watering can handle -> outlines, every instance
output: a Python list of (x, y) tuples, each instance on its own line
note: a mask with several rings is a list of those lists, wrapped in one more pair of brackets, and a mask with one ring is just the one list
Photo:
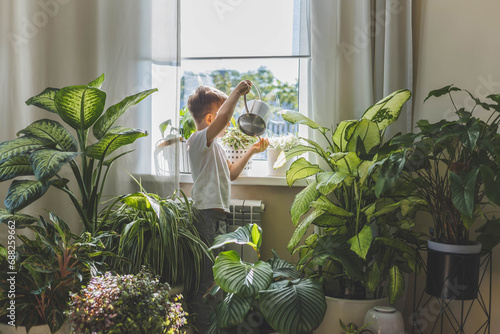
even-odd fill
[[(259, 98), (259, 100), (262, 100), (261, 95), (261, 93), (259, 89), (254, 83), (254, 82), (251, 81), (252, 85), (253, 88), (254, 86), (257, 90)], [(248, 114), (249, 113), (250, 113), (249, 109), (248, 109), (246, 97), (247, 94), (245, 94), (244, 97), (244, 102), (245, 108)]]

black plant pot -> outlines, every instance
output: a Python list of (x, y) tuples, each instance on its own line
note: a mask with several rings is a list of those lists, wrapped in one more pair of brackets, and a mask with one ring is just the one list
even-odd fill
[[(429, 249), (427, 257), (427, 266), (426, 291), (429, 295), (443, 299), (458, 300), (471, 300), (477, 298), (479, 284), (480, 252), (471, 254), (446, 252)], [(456, 247), (461, 245), (452, 245)], [(481, 249), (479, 244), (479, 251)]]

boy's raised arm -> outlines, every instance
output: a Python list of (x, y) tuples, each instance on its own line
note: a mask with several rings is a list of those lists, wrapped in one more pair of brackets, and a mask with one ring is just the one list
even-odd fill
[(207, 130), (207, 143), (211, 144), (212, 141), (224, 130), (231, 120), (236, 106), (240, 97), (246, 94), (250, 91), (252, 85), (251, 81), (247, 80), (242, 80), (231, 93), (228, 98), (219, 109), (217, 115), (214, 120), (209, 126)]

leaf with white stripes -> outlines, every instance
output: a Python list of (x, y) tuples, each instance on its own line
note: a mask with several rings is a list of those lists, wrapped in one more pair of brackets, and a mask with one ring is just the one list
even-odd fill
[(31, 136), (25, 136), (14, 139), (0, 143), (0, 161), (10, 157), (21, 154), (30, 152), (35, 149), (48, 143), (44, 140)]
[(49, 183), (43, 183), (39, 181), (27, 180), (14, 180), (8, 190), (6, 197), (4, 201), (5, 206), (9, 213), (13, 213), (18, 211), (32, 203), (39, 198), (43, 196), (48, 189), (50, 185)]
[(29, 154), (25, 153), (17, 155), (4, 159), (0, 162), (0, 182), (11, 179), (15, 177), (29, 175), (33, 175), (33, 171), (31, 166), (29, 162)]
[(312, 182), (306, 187), (297, 194), (293, 202), (290, 210), (292, 222), (296, 227), (301, 216), (308, 212), (311, 207), (311, 203), (318, 198), (320, 194), (317, 189), (317, 185), (316, 181)]
[(52, 142), (56, 143), (58, 148), (62, 150), (67, 151), (76, 152), (78, 149), (78, 144), (76, 140), (71, 133), (67, 130), (58, 122), (53, 120), (47, 119), (42, 119), (34, 122), (18, 133), (39, 138), (48, 142)]
[(309, 333), (320, 325), (326, 312), (326, 302), (324, 293), (321, 285), (311, 279), (290, 281), (287, 286), (276, 289), (264, 290), (259, 293), (259, 305), (264, 316), (267, 321), (275, 331), (282, 333), (293, 334), (305, 334)]
[(235, 293), (243, 297), (249, 297), (256, 296), (260, 290), (267, 289), (271, 283), (273, 278), (273, 272), (272, 267), (268, 263), (261, 261), (254, 263), (247, 263), (242, 261), (238, 253), (234, 251), (226, 251), (219, 254), (213, 266), (214, 276), (215, 282), (225, 291), (231, 293)]
[(411, 97), (411, 93), (408, 89), (403, 89), (394, 92), (381, 100), (366, 110), (361, 119), (367, 119), (372, 121), (376, 123), (381, 130), (385, 128), (392, 123), (398, 119), (401, 110), (406, 101)]
[(219, 328), (223, 328), (235, 326), (243, 322), (244, 319), (250, 309), (252, 305), (253, 299), (251, 298), (242, 297), (234, 293), (229, 293), (217, 306), (217, 323)]
[(15, 228), (23, 228), (27, 226), (37, 222), (38, 221), (35, 217), (25, 214), (18, 213), (14, 214), (9, 213), (8, 211), (2, 208), (0, 208), (0, 223), (7, 223), (11, 221), (15, 222)]
[(259, 250), (262, 243), (262, 228), (256, 224), (247, 224), (247, 225), (240, 227), (233, 232), (228, 233), (220, 235), (216, 237), (212, 246), (210, 249), (216, 249), (228, 244), (232, 243), (240, 245), (248, 245), (255, 249), (255, 250), (259, 255)]
[(62, 152), (58, 150), (46, 148), (42, 148), (32, 152), (29, 160), (34, 172), (37, 179), (42, 182), (46, 182), (59, 172), (62, 167), (80, 154), (79, 152)]
[(90, 157), (101, 160), (113, 152), (121, 147), (126, 145), (131, 144), (137, 139), (148, 135), (147, 131), (140, 129), (135, 129), (117, 126), (108, 130), (104, 136), (96, 143), (87, 147), (85, 151), (85, 154)]
[(57, 109), (56, 109), (54, 101), (56, 94), (59, 90), (59, 89), (49, 87), (44, 90), (44, 91), (37, 95), (32, 97), (25, 102), (28, 106), (33, 105), (35, 106), (54, 113), (57, 113)]

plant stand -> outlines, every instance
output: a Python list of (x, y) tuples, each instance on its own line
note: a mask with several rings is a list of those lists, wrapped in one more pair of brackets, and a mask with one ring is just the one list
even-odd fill
[[(489, 252), (481, 258), (477, 298), (469, 300), (446, 299), (432, 296), (426, 293), (424, 288), (418, 296), (417, 287), (417, 282), (418, 274), (415, 272), (413, 311), (409, 319), (411, 328), (411, 333), (426, 334), (432, 334), (436, 333), (445, 334), (449, 334), (453, 333), (460, 334), (483, 333), (490, 334), (491, 311), (492, 269), (492, 253)], [(469, 328), (465, 329), (466, 324), (471, 315), (472, 310), (476, 311), (475, 321), (480, 321), (479, 328), (472, 330)], [(422, 253), (428, 253), (427, 248), (422, 248), (417, 251), (417, 259), (422, 265), (424, 273), (427, 274), (427, 265), (422, 256)], [(489, 276), (489, 282), (485, 282), (486, 276)], [(464, 256), (462, 261), (466, 262), (466, 256)], [(460, 285), (455, 287), (460, 290)], [(483, 291), (480, 290), (482, 285)], [(481, 316), (479, 320), (477, 318)]]

